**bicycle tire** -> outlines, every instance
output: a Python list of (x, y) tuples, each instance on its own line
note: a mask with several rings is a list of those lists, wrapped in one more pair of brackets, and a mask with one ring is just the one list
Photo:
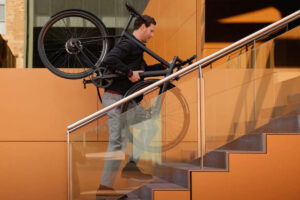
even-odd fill
[[(107, 52), (109, 47), (108, 48), (107, 29), (101, 20), (94, 15), (86, 11), (75, 9), (71, 9), (60, 12), (50, 18), (49, 20), (42, 29), (39, 35), (38, 42), (38, 51), (42, 62), (51, 72), (60, 77), (70, 79), (79, 79), (91, 75), (96, 67), (99, 67)], [(71, 42), (77, 44), (77, 47), (71, 46)]]
[[(167, 91), (167, 93), (161, 94), (161, 98), (160, 100), (161, 104), (165, 104), (167, 102), (167, 98), (172, 97), (176, 97), (171, 100), (173, 101), (168, 101), (169, 112), (172, 107), (174, 112), (170, 112), (164, 113), (164, 111), (160, 111), (161, 117), (162, 120), (166, 120), (164, 115), (168, 115), (168, 118), (173, 117), (174, 122), (170, 119), (167, 120), (167, 125), (164, 126), (172, 127), (177, 129), (177, 134), (172, 135), (175, 137), (169, 141), (165, 140), (165, 141), (162, 140), (161, 146), (149, 146), (145, 147), (144, 144), (135, 137), (130, 130), (126, 132), (128, 139), (132, 144), (134, 140), (134, 146), (140, 147), (147, 150), (149, 152), (164, 152), (173, 148), (180, 143), (185, 136), (187, 132), (189, 126), (190, 120), (189, 108), (187, 103), (185, 99), (181, 94), (180, 90), (174, 86), (173, 88)], [(129, 89), (125, 96), (128, 96), (154, 83), (160, 79), (149, 79), (140, 82), (135, 85)], [(148, 100), (149, 102), (152, 97), (156, 98), (158, 94), (160, 89), (161, 88), (157, 88), (149, 93), (143, 95), (132, 100), (131, 103), (137, 99), (144, 99), (138, 104), (143, 106), (146, 110), (147, 104), (146, 106)], [(125, 122), (126, 120), (126, 113), (129, 109), (130, 102), (127, 102), (122, 105), (122, 111)], [(169, 105), (173, 103), (175, 105)], [(164, 133), (165, 136), (168, 133)]]

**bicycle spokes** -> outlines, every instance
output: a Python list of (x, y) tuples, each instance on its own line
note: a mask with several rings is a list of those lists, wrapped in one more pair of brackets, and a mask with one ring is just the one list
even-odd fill
[(106, 54), (108, 46), (108, 42), (106, 38), (107, 33), (103, 24), (93, 16), (86, 12), (78, 10), (69, 10), (67, 12), (57, 15), (50, 19), (46, 25), (42, 30), (39, 39), (39, 51), (42, 60), (46, 67), (56, 74), (65, 78), (82, 78), (92, 73), (94, 68), (100, 64)]

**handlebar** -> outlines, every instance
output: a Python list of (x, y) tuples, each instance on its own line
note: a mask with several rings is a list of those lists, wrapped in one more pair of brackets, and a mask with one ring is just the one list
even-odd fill
[(161, 76), (165, 76), (167, 74), (167, 70), (157, 70), (155, 71), (148, 71), (140, 73), (139, 76), (143, 78), (144, 77), (150, 77)]
[(191, 64), (194, 62), (192, 62), (195, 58), (196, 60), (196, 57), (198, 56), (194, 55), (193, 56), (184, 61), (179, 58), (176, 59), (179, 61), (179, 64), (176, 64), (182, 66), (187, 64)]

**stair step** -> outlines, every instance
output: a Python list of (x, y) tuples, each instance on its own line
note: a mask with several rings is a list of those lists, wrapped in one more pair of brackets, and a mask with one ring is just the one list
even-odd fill
[(290, 104), (300, 104), (300, 93), (298, 93), (296, 94), (288, 95), (287, 100), (289, 105)]
[(139, 198), (147, 200), (153, 200), (154, 191), (164, 190), (187, 191), (190, 187), (190, 176), (191, 172), (201, 171), (205, 172), (224, 172), (228, 171), (228, 157), (229, 153), (265, 153), (266, 151), (265, 143), (266, 133), (278, 134), (287, 133), (300, 133), (300, 114), (295, 116), (291, 116), (283, 117), (271, 120), (264, 120), (249, 122), (247, 126), (259, 127), (254, 129), (253, 129), (251, 133), (242, 136), (206, 154), (203, 161), (205, 167), (200, 169), (201, 157), (189, 163), (165, 163), (155, 166), (155, 176), (160, 177), (131, 192)]
[(244, 122), (240, 122), (235, 124), (235, 129), (234, 127), (235, 132), (231, 134), (236, 136), (240, 135), (244, 135), (246, 133), (264, 133), (268, 132), (277, 133), (295, 133), (300, 132), (300, 124), (299, 119), (300, 121), (300, 115), (296, 114), (298, 115), (279, 117), (281, 118), (269, 119), (263, 119)]
[(143, 200), (143, 199), (139, 197), (135, 194), (131, 192), (132, 193), (128, 193), (127, 196), (126, 200)]
[(228, 152), (253, 153), (261, 153), (265, 151), (264, 142), (264, 134), (249, 134), (236, 139), (233, 141), (213, 151), (209, 152), (204, 156), (204, 160), (203, 164), (205, 168), (201, 169), (201, 158), (196, 159), (190, 163), (164, 163), (155, 167), (155, 175), (175, 184), (180, 185), (185, 188), (189, 188), (189, 171), (207, 171), (211, 170), (212, 171), (227, 170), (227, 158)]
[(144, 200), (152, 200), (153, 198), (153, 191), (166, 190), (180, 191), (181, 190), (185, 191), (188, 189), (172, 183), (168, 182), (165, 180), (156, 177), (155, 179), (150, 182), (135, 190), (129, 193), (128, 196), (134, 195), (135, 196), (140, 198)]
[(163, 163), (163, 164), (155, 166), (155, 175), (169, 182), (171, 182), (181, 186), (181, 187), (188, 188), (189, 188), (189, 171), (192, 170), (196, 170), (200, 169), (200, 165), (197, 165), (185, 163)]
[(134, 192), (137, 196), (142, 197), (147, 200), (152, 200), (153, 190), (188, 190), (190, 187), (190, 172), (228, 172), (228, 153), (266, 153), (265, 141), (266, 135), (264, 132), (259, 134), (251, 134), (245, 135), (219, 148), (214, 151), (207, 153), (204, 158), (204, 163), (206, 167), (200, 168), (201, 157), (197, 159), (190, 163), (164, 163), (155, 167), (155, 175), (161, 177), (143, 186), (135, 191)]
[(285, 116), (289, 116), (300, 115), (300, 101), (299, 103), (293, 104), (284, 105), (272, 107), (273, 108), (265, 108), (260, 110), (257, 117), (258, 120), (263, 119), (272, 119), (281, 117)]
[(228, 173), (192, 173), (192, 199), (222, 199), (226, 200), (239, 199), (245, 199), (249, 200), (256, 199), (280, 199), (284, 196), (287, 199), (299, 199), (300, 190), (298, 186), (300, 182), (299, 169), (300, 154), (299, 147), (300, 141), (299, 134), (275, 134), (266, 134), (266, 145), (268, 149), (265, 155), (248, 155), (234, 154), (230, 155), (229, 166), (230, 168)]
[(264, 135), (259, 133), (258, 134), (254, 133), (256, 134), (247, 134), (240, 137), (222, 146), (215, 150), (215, 151), (219, 151), (242, 152), (261, 152), (265, 151), (264, 142)]
[(270, 121), (264, 125), (257, 128), (250, 132), (251, 133), (300, 133), (300, 115), (295, 115), (297, 116), (290, 116), (279, 118), (274, 119)]

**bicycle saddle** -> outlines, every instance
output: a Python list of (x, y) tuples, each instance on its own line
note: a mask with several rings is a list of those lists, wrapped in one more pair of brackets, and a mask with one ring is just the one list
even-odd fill
[(141, 14), (136, 11), (134, 7), (132, 7), (127, 1), (126, 4), (125, 4), (128, 11), (134, 15), (141, 18), (145, 21), (145, 20)]

